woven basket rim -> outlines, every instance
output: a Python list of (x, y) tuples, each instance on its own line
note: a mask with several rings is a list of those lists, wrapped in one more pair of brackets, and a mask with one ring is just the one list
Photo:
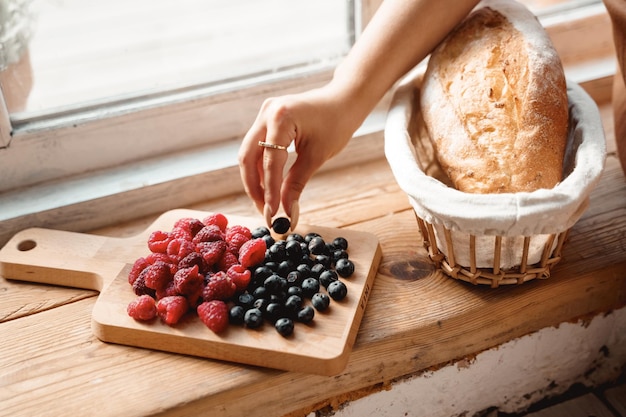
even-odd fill
[[(408, 127), (414, 114), (413, 108), (423, 72), (417, 71), (406, 78), (395, 91), (388, 114), (385, 129), (385, 153), (398, 184), (407, 194), (416, 213), (427, 222), (442, 225), (450, 229), (480, 235), (493, 235), (514, 236), (559, 233), (569, 229), (580, 217), (586, 208), (589, 194), (598, 181), (603, 170), (606, 154), (605, 136), (598, 108), (589, 95), (577, 84), (568, 80), (567, 91), (570, 104), (570, 125), (569, 146), (574, 147), (575, 152), (569, 152), (574, 160), (565, 162), (574, 167), (565, 179), (551, 190), (542, 189), (531, 192), (495, 194), (468, 194), (450, 187), (423, 172), (417, 160)], [(461, 211), (456, 207), (465, 207)]]

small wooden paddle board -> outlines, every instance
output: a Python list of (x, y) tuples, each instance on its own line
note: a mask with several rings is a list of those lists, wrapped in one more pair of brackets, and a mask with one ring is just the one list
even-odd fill
[[(173, 327), (157, 320), (146, 323), (133, 320), (126, 312), (127, 305), (136, 297), (128, 281), (128, 274), (136, 259), (150, 253), (147, 244), (149, 235), (156, 230), (169, 231), (177, 220), (188, 217), (202, 219), (212, 213), (181, 209), (165, 212), (143, 232), (133, 237), (119, 238), (39, 228), (26, 229), (16, 234), (0, 251), (0, 275), (8, 279), (96, 290), (100, 292), (92, 313), (92, 330), (101, 341), (278, 369), (325, 375), (336, 375), (345, 368), (365, 309), (382, 253), (377, 237), (365, 232), (304, 225), (299, 225), (295, 232), (302, 234), (317, 232), (328, 242), (341, 235), (349, 241), (348, 255), (355, 265), (355, 272), (350, 278), (341, 278), (348, 288), (348, 295), (343, 301), (332, 301), (328, 312), (317, 312), (311, 324), (296, 323), (292, 336), (283, 337), (267, 321), (259, 330), (231, 325), (224, 333), (215, 334), (204, 325), (195, 314), (189, 314)], [(240, 224), (253, 229), (263, 224), (260, 219), (226, 215), (230, 225)]]

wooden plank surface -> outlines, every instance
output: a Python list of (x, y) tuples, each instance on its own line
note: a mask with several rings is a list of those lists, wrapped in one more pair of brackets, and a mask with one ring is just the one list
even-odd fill
[[(475, 353), (540, 329), (617, 308), (626, 304), (626, 259), (624, 214), (626, 183), (614, 153), (614, 143), (610, 143), (605, 175), (592, 196), (589, 209), (573, 230), (564, 250), (564, 257), (549, 279), (495, 289), (478, 287), (448, 279), (429, 262), (407, 200), (398, 189), (384, 159), (315, 176), (301, 199), (301, 222), (368, 232), (378, 236), (383, 255), (363, 319), (345, 371), (335, 377), (281, 371), (103, 343), (92, 334), (89, 321), (97, 299), (94, 291), (62, 288), (1, 279), (0, 330), (3, 342), (0, 347), (0, 415), (15, 416), (80, 414), (85, 415), (200, 415), (233, 416), (262, 414), (270, 416), (300, 415), (380, 389), (394, 380)], [(248, 199), (240, 194), (199, 204), (191, 209), (257, 216)], [(153, 223), (155, 216), (92, 232), (99, 235), (118, 237), (131, 236)], [(610, 129), (610, 112), (603, 112), (607, 125)]]
[[(305, 235), (312, 232), (319, 233), (328, 243), (340, 235), (348, 240), (350, 259), (355, 263), (355, 273), (348, 279), (342, 279), (348, 290), (348, 296), (339, 302), (333, 302), (328, 313), (318, 313), (311, 326), (299, 325), (290, 338), (282, 337), (269, 324), (255, 330), (230, 328), (219, 335), (212, 332), (194, 315), (174, 326), (159, 323), (144, 323), (133, 320), (126, 312), (126, 306), (136, 297), (128, 281), (128, 274), (135, 260), (148, 254), (147, 243), (149, 235), (156, 230), (169, 231), (180, 218), (205, 219), (209, 212), (189, 210), (173, 210), (163, 214), (142, 232), (128, 238), (117, 238), (36, 228), (24, 230), (12, 238), (0, 252), (0, 271), (4, 277), (25, 281), (92, 289), (101, 291), (92, 314), (92, 329), (101, 340), (133, 346), (287, 370), (327, 375), (337, 374), (345, 367), (368, 299), (381, 255), (377, 237), (370, 233), (299, 224), (295, 232)], [(227, 215), (230, 225), (243, 225), (252, 230), (261, 225), (259, 219)], [(28, 251), (22, 247), (28, 243)], [(283, 237), (275, 234), (276, 240)]]

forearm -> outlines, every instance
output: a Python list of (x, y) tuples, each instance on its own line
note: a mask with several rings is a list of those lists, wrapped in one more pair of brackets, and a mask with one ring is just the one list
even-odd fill
[(459, 22), (464, 19), (479, 0), (384, 0), (379, 9), (343, 62), (337, 67), (331, 85), (350, 105), (350, 111), (356, 122), (362, 121), (395, 82), (426, 57)]

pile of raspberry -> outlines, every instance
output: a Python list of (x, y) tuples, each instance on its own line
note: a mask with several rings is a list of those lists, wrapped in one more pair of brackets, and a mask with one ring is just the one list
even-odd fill
[[(195, 312), (203, 323), (215, 333), (224, 332), (230, 323), (242, 321), (244, 312), (247, 327), (256, 327), (271, 312), (258, 296), (259, 280), (273, 282), (278, 279), (286, 289), (287, 280), (267, 268), (273, 264), (277, 270), (274, 252), (277, 245), (286, 245), (286, 241), (275, 241), (267, 228), (263, 227), (253, 230), (241, 225), (230, 225), (225, 215), (216, 212), (203, 219), (185, 218), (178, 220), (170, 231), (153, 231), (148, 240), (149, 254), (136, 260), (128, 276), (129, 283), (137, 296), (127, 307), (128, 316), (140, 321), (151, 321), (158, 317), (168, 325), (176, 325), (188, 312)], [(275, 327), (280, 334), (287, 337), (294, 329), (290, 319), (284, 320), (274, 317)], [(338, 275), (334, 272), (325, 286), (334, 281), (341, 285), (340, 291), (328, 292), (337, 300), (346, 296), (346, 288), (338, 279)], [(313, 309), (298, 303), (297, 308), (304, 323), (313, 319)], [(319, 297), (325, 301), (323, 308), (327, 308), (329, 299), (327, 294), (312, 294), (310, 296), (315, 307), (319, 309)], [(351, 275), (354, 269), (345, 250), (341, 250), (344, 264), (348, 262), (348, 273), (341, 276)], [(301, 240), (298, 247), (306, 248), (308, 244)]]

